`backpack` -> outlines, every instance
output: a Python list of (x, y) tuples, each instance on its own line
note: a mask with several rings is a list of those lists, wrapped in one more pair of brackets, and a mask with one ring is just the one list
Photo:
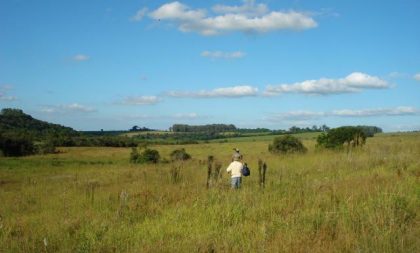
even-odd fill
[(245, 163), (243, 167), (241, 170), (241, 174), (244, 176), (250, 176), (250, 168), (248, 168), (248, 167)]

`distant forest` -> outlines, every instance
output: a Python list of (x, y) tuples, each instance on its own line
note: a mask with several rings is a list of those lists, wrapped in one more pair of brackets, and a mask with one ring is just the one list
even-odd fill
[[(238, 128), (232, 124), (219, 124), (197, 125), (175, 124), (167, 131), (158, 131), (143, 127), (134, 126), (128, 130), (112, 131), (77, 131), (69, 127), (50, 123), (36, 119), (19, 109), (6, 108), (1, 110), (0, 117), (0, 156), (13, 156), (26, 155), (38, 153), (48, 153), (55, 152), (55, 147), (62, 146), (93, 146), (116, 147), (135, 147), (139, 145), (150, 144), (191, 144), (218, 139), (222, 141), (227, 141), (227, 138), (238, 137), (244, 137), (264, 135), (271, 135), (288, 134), (310, 132), (328, 132), (330, 128), (326, 125), (301, 128), (294, 126), (286, 130), (272, 130), (264, 128), (246, 129), (248, 128)], [(372, 136), (377, 133), (381, 133), (382, 129), (375, 126), (357, 126), (363, 130), (366, 136)], [(130, 132), (130, 136), (125, 135)]]
[(226, 125), (228, 124), (218, 124), (198, 125), (177, 124), (175, 124), (168, 130), (175, 132), (225, 132), (234, 131), (238, 129), (232, 124)]

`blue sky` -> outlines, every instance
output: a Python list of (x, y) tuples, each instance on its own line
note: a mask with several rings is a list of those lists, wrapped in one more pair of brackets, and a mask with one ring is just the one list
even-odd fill
[(67, 1), (45, 0), (2, 0), (0, 6), (0, 107), (20, 108), (37, 118), (72, 127), (78, 130), (127, 129), (134, 125), (144, 126), (157, 129), (167, 129), (174, 123), (198, 124), (227, 123), (242, 127), (266, 127), (272, 129), (286, 129), (294, 125), (302, 127), (326, 124), (332, 127), (363, 124), (376, 125), (387, 131), (420, 130), (420, 1), (411, 0), (363, 1), (355, 0), (333, 1), (290, 0), (278, 1), (227, 1), (77, 0)]

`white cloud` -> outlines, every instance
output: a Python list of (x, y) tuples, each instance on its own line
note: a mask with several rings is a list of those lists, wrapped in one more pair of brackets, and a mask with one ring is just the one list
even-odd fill
[(392, 108), (382, 108), (372, 109), (352, 110), (348, 109), (340, 110), (336, 110), (331, 113), (332, 116), (349, 117), (362, 117), (383, 116), (399, 116), (414, 115), (419, 114), (419, 110), (413, 107), (403, 106), (398, 106), (400, 107)]
[(132, 96), (130, 97), (126, 97), (123, 101), (122, 103), (128, 105), (151, 105), (156, 104), (162, 100), (159, 97), (155, 96)]
[(302, 30), (316, 27), (317, 23), (312, 18), (309, 14), (300, 12), (292, 11), (285, 12), (277, 11), (270, 11), (266, 5), (262, 4), (255, 4), (254, 1), (245, 1), (244, 5), (240, 6), (235, 6), (217, 5), (213, 7), (213, 11), (221, 15), (209, 16), (206, 10), (198, 9), (192, 9), (188, 6), (176, 1), (165, 4), (150, 13), (149, 17), (156, 20), (164, 20), (173, 22), (177, 25), (179, 30), (183, 32), (196, 32), (202, 35), (216, 35), (231, 32), (250, 32), (261, 33), (287, 29), (298, 30)]
[(151, 17), (155, 19), (159, 19), (163, 20), (165, 19), (172, 20), (189, 21), (200, 20), (206, 17), (206, 11), (204, 10), (191, 10), (188, 6), (176, 1), (174, 2), (165, 4), (161, 6), (150, 14)]
[(255, 16), (261, 16), (269, 12), (267, 5), (263, 4), (255, 4), (255, 0), (243, 0), (244, 4), (240, 6), (215, 5), (212, 9), (215, 13), (226, 14), (232, 14), (234, 13), (252, 17)]
[(72, 103), (72, 104), (53, 106), (46, 106), (41, 109), (41, 112), (52, 114), (53, 113), (87, 113), (96, 112), (96, 109), (83, 105), (77, 103)]
[(74, 104), (64, 105), (63, 104), (62, 108), (67, 111), (78, 112), (93, 112), (97, 110), (93, 109), (93, 108), (78, 104), (79, 103), (72, 103)]
[(72, 58), (73, 60), (78, 62), (87, 61), (91, 58), (90, 57), (86, 55), (82, 54), (76, 54), (78, 55), (74, 55)]
[(226, 97), (239, 97), (256, 96), (258, 91), (258, 89), (254, 87), (245, 85), (243, 86), (236, 86), (232, 87), (218, 88), (211, 90), (203, 90), (195, 92), (173, 91), (167, 93), (168, 96), (175, 97), (201, 98), (205, 98)]
[(415, 80), (420, 81), (420, 73), (418, 73), (413, 76), (413, 77)]
[(226, 59), (230, 59), (241, 58), (245, 57), (246, 54), (244, 52), (238, 51), (231, 52), (215, 51), (203, 51), (201, 54), (202, 57), (212, 58), (213, 59), (221, 59), (219, 58)]
[(381, 89), (388, 88), (389, 84), (385, 81), (375, 76), (371, 76), (367, 74), (359, 72), (354, 72), (344, 78), (337, 79), (333, 79), (323, 78), (316, 80), (308, 80), (301, 82), (290, 84), (268, 85), (265, 92), (265, 95), (275, 95), (283, 93), (296, 93), (313, 94), (326, 95), (333, 94), (348, 93), (359, 92), (364, 89)]
[(147, 14), (148, 10), (148, 8), (144, 7), (146, 8), (143, 8), (137, 11), (135, 15), (131, 17), (130, 21), (141, 21), (146, 14)]

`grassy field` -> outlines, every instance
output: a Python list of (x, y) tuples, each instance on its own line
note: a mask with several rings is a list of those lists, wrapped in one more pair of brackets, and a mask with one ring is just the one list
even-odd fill
[[(0, 158), (0, 252), (419, 252), (420, 246), (419, 208), (420, 204), (420, 134), (385, 134), (369, 139), (362, 149), (341, 152), (316, 150), (314, 136), (300, 136), (309, 150), (307, 154), (275, 156), (267, 152), (267, 147), (274, 136), (231, 139), (226, 143), (212, 143), (178, 146), (172, 145), (154, 146), (165, 159), (176, 148), (184, 147), (193, 159), (182, 164), (135, 165), (129, 163), (130, 148), (61, 148), (59, 154), (18, 158)], [(243, 180), (242, 188), (236, 191), (229, 189), (229, 177), (225, 173), (206, 188), (207, 168), (203, 161), (211, 154), (227, 168), (233, 147), (239, 147), (251, 169), (251, 176)], [(266, 184), (264, 188), (258, 185), (257, 159), (263, 159), (268, 165)], [(171, 172), (174, 166), (180, 168), (180, 179), (174, 182)]]

